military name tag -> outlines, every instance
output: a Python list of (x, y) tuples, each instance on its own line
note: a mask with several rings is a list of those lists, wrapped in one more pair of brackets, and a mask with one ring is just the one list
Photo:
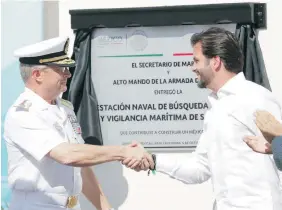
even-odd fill
[(79, 124), (75, 115), (69, 114), (68, 117), (69, 120), (75, 133), (80, 135), (82, 132), (81, 133), (81, 128)]

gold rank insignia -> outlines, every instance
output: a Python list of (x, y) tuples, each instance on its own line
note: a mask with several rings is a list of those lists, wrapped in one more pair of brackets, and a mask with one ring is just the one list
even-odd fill
[(67, 38), (64, 48), (65, 55), (66, 54), (68, 54), (69, 43), (70, 39), (68, 38)]
[(61, 99), (60, 100), (61, 104), (73, 110), (74, 108), (71, 102), (67, 100)]
[(77, 196), (69, 196), (67, 202), (66, 207), (68, 208), (72, 208), (76, 206), (78, 202), (78, 200)]
[(71, 59), (63, 59), (65, 60), (57, 61), (56, 64), (75, 64), (75, 61)]

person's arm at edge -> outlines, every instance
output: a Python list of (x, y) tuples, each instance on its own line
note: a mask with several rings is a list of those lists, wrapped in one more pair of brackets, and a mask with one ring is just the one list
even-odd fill
[(281, 172), (282, 170), (282, 135), (280, 136), (278, 136), (274, 138), (271, 145), (273, 146), (271, 146), (272, 148), (273, 158), (277, 167)]
[(82, 188), (82, 192), (89, 201), (95, 206), (97, 210), (110, 210), (111, 208), (111, 206), (108, 200), (103, 192), (101, 187), (93, 171), (90, 167), (83, 167), (81, 171), (82, 179), (83, 183)]

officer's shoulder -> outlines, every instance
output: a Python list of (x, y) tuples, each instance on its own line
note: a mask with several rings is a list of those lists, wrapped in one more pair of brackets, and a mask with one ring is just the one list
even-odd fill
[(15, 102), (12, 107), (14, 108), (15, 112), (29, 112), (30, 108), (31, 108), (32, 104), (31, 100), (26, 99), (22, 98), (24, 99), (20, 99)]
[(19, 99), (14, 102), (14, 103), (8, 110), (5, 117), (5, 121), (8, 122), (9, 125), (16, 125), (14, 124), (20, 125), (26, 127), (28, 127), (33, 124), (38, 124), (38, 121), (35, 119), (37, 118), (33, 111), (31, 110), (33, 105), (33, 103), (29, 100), (25, 98), (19, 98)]
[(64, 105), (64, 106), (69, 108), (73, 110), (74, 109), (73, 104), (69, 101), (61, 98), (59, 99), (62, 105)]

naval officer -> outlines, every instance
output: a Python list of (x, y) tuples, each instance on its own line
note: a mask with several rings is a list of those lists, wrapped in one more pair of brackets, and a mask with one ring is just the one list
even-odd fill
[(121, 161), (127, 158), (132, 158), (135, 165), (139, 164), (145, 153), (142, 148), (126, 146), (103, 146), (85, 145), (81, 135), (81, 129), (74, 112), (72, 104), (68, 101), (62, 99), (58, 96), (67, 89), (67, 80), (72, 76), (67, 68), (75, 66), (75, 61), (69, 58), (67, 54), (69, 39), (58, 37), (24, 47), (15, 51), (15, 56), (20, 58), (20, 73), (26, 88), (10, 108), (6, 116), (4, 128), (4, 133), (8, 154), (8, 179), (12, 192), (12, 197), (9, 210), (61, 210), (65, 209), (80, 210), (78, 197), (82, 192), (98, 210), (108, 210), (112, 209), (99, 184), (90, 166), (111, 161)]

